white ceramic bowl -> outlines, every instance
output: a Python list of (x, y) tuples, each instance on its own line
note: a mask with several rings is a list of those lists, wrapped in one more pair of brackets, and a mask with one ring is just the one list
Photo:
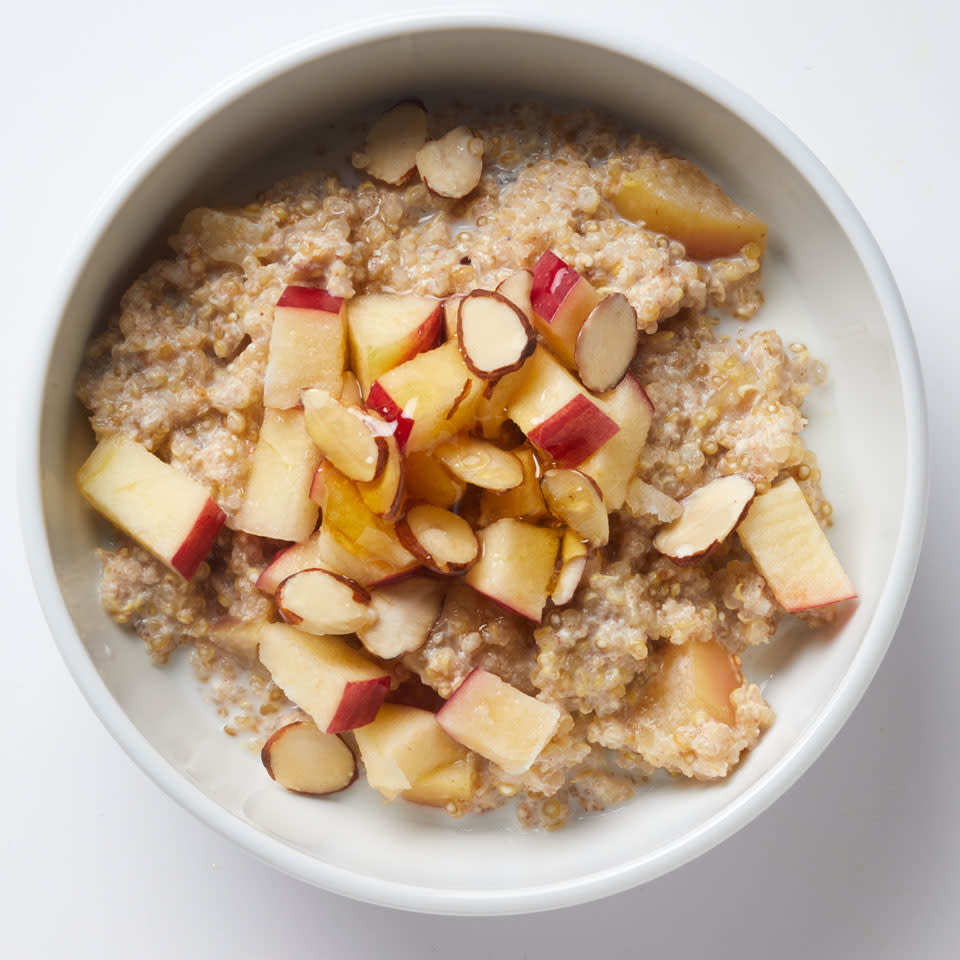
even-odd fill
[[(123, 747), (161, 787), (196, 815), (262, 859), (308, 882), (355, 898), (413, 910), (469, 914), (527, 912), (590, 900), (639, 884), (694, 858), (751, 820), (797, 779), (843, 725), (873, 675), (896, 628), (914, 572), (923, 526), (927, 463), (923, 397), (915, 349), (902, 305), (880, 253), (849, 201), (814, 157), (768, 113), (721, 81), (673, 54), (572, 24), (552, 34), (515, 20), (472, 18), (448, 14), (364, 27), (303, 45), (261, 65), (211, 96), (149, 150), (93, 221), (64, 282), (59, 315), (51, 320), (24, 410), (38, 413), (24, 428), (20, 468), (23, 523), (37, 589), (61, 652), (92, 706)], [(355, 789), (322, 803), (284, 793), (268, 783), (257, 759), (224, 736), (186, 669), (153, 670), (138, 643), (108, 620), (97, 602), (96, 529), (72, 479), (92, 440), (71, 393), (84, 343), (116, 294), (157, 247), (172, 217), (215, 192), (237, 169), (236, 157), (264, 157), (299, 133), (314, 140), (321, 121), (373, 101), (429, 90), (457, 88), (507, 97), (520, 91), (587, 101), (621, 112), (648, 131), (706, 165), (742, 203), (763, 213), (772, 226), (762, 323), (806, 342), (831, 365), (831, 383), (811, 402), (810, 444), (819, 452), (836, 519), (831, 538), (861, 594), (855, 610), (828, 639), (775, 644), (751, 657), (750, 669), (779, 715), (774, 727), (729, 780), (712, 786), (676, 782), (648, 786), (626, 805), (554, 833), (521, 832), (506, 813), (459, 821), (407, 804), (383, 805), (371, 790)]]

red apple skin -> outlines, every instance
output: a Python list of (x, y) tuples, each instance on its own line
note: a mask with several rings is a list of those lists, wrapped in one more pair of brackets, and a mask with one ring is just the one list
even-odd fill
[(287, 307), (301, 309), (311, 309), (339, 315), (343, 303), (343, 299), (330, 294), (324, 289), (293, 285), (286, 287), (277, 302), (276, 307)]
[(385, 421), (397, 423), (395, 437), (402, 453), (403, 452), (413, 426), (413, 420), (403, 415), (402, 411), (382, 386), (379, 381), (375, 381), (371, 386), (367, 400), (368, 406), (382, 416)]
[(342, 733), (371, 723), (375, 718), (389, 690), (391, 680), (387, 675), (366, 680), (348, 683), (345, 687), (338, 706), (325, 731), (329, 733)]
[(563, 467), (575, 467), (586, 459), (618, 432), (619, 426), (595, 404), (582, 394), (578, 394), (559, 410), (531, 431), (528, 436), (530, 442), (550, 455)]
[(171, 559), (171, 566), (187, 580), (191, 578), (200, 564), (204, 560), (226, 519), (226, 514), (212, 499), (208, 499), (202, 511), (184, 542)]
[(532, 308), (547, 324), (557, 312), (570, 291), (581, 279), (581, 275), (550, 251), (546, 251), (539, 259), (533, 268), (533, 282), (530, 296)]

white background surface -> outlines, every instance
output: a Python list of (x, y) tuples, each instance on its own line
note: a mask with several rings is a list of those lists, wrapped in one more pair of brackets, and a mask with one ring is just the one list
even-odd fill
[[(12, 463), (0, 474), (6, 523), (15, 543), (2, 559), (7, 670), (0, 820), (0, 956), (7, 958), (344, 957), (574, 958), (586, 953), (610, 957), (960, 957), (960, 761), (957, 738), (960, 669), (955, 548), (960, 532), (955, 492), (958, 473), (956, 359), (960, 344), (954, 235), (960, 216), (957, 185), (960, 5), (920, 0), (901, 6), (879, 0), (813, 0), (781, 6), (768, 0), (649, 2), (529, 0), (525, 8), (598, 18), (659, 41), (706, 65), (753, 96), (794, 130), (826, 164), (858, 206), (889, 260), (914, 325), (929, 393), (933, 460), (929, 525), (916, 583), (897, 637), (871, 689), (843, 732), (803, 779), (753, 824), (696, 862), (633, 892), (562, 912), (504, 919), (428, 918), (350, 902), (283, 877), (232, 847), (157, 791), (102, 729), (60, 662), (34, 596), (20, 546)], [(378, 0), (333, 10), (321, 0), (231, 0), (231, 4), (178, 0), (151, 5), (108, 0), (22, 4), (4, 16), (2, 171), (5, 221), (0, 234), (8, 343), (0, 363), (4, 409), (16, 411), (23, 356), (48, 321), (52, 283), (94, 206), (133, 157), (199, 95), (276, 48), (363, 17), (398, 13), (398, 5)]]

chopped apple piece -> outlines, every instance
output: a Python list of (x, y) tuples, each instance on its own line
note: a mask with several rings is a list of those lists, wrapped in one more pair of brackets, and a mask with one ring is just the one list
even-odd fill
[(533, 324), (533, 311), (531, 301), (531, 295), (533, 283), (533, 273), (528, 270), (520, 270), (511, 274), (497, 285), (496, 292), (505, 297), (521, 310), (529, 322)]
[(459, 306), (464, 297), (461, 293), (447, 296), (443, 302), (445, 336), (447, 340), (456, 340), (458, 335)]
[(411, 505), (397, 523), (397, 533), (402, 544), (429, 568), (443, 575), (457, 574), (469, 569), (477, 560), (480, 548), (476, 535), (465, 519), (443, 508), (424, 503)]
[(375, 588), (371, 592), (371, 607), (377, 618), (371, 625), (357, 630), (358, 637), (369, 652), (382, 659), (388, 660), (416, 650), (423, 646), (440, 615), (446, 589), (445, 583), (432, 577), (416, 576)]
[(583, 388), (576, 379), (542, 346), (536, 349), (525, 368), (525, 378), (510, 402), (507, 413), (533, 444), (552, 456), (561, 466), (575, 467), (593, 454), (620, 430), (620, 426), (601, 408), (596, 399)]
[(241, 507), (231, 525), (235, 529), (277, 540), (301, 541), (307, 538), (316, 526), (319, 511), (309, 495), (312, 478), (320, 460), (320, 454), (306, 431), (303, 410), (295, 409), (282, 411), (268, 408), (265, 412), (253, 457)]
[(637, 469), (653, 416), (653, 407), (646, 393), (632, 373), (628, 373), (613, 390), (596, 397), (595, 401), (603, 412), (619, 427), (618, 431), (597, 450), (577, 466), (580, 471), (592, 477), (600, 488), (608, 511), (612, 512), (622, 506), (630, 483)]
[(458, 199), (466, 196), (479, 184), (482, 174), (483, 140), (475, 136), (471, 130), (464, 126), (458, 126), (437, 140), (427, 142), (416, 152), (416, 166), (425, 185), (433, 192), (443, 197)]
[(260, 660), (270, 673), (274, 681), (288, 697), (313, 719), (319, 729), (327, 733), (337, 733), (363, 726), (374, 719), (383, 702), (390, 685), (389, 675), (371, 660), (353, 649), (342, 638), (309, 634), (286, 624), (272, 623), (266, 625), (262, 633), (259, 652)]
[(449, 508), (455, 506), (462, 498), (466, 490), (466, 485), (463, 481), (453, 477), (447, 469), (431, 455), (423, 452), (415, 452), (408, 455), (405, 462), (406, 490), (409, 497), (413, 500), (420, 500), (439, 506)]
[(449, 765), (440, 767), (422, 776), (410, 788), (403, 791), (401, 795), (406, 801), (433, 807), (447, 807), (453, 805), (465, 804), (472, 799), (476, 788), (477, 776), (475, 768), (468, 756)]
[(345, 312), (349, 334), (351, 366), (359, 382), (364, 397), (368, 396), (372, 383), (385, 372), (405, 362), (420, 352), (433, 349), (442, 330), (443, 315), (441, 302), (432, 298), (409, 295), (385, 294), (364, 294), (348, 300)]
[(534, 324), (553, 354), (566, 366), (572, 369), (576, 368), (575, 349), (578, 333), (586, 318), (600, 301), (600, 296), (588, 281), (551, 251), (546, 251), (534, 266), (530, 297)]
[(652, 541), (656, 549), (679, 564), (689, 563), (705, 555), (726, 539), (743, 517), (755, 494), (754, 483), (738, 474), (714, 479), (685, 498), (681, 501), (682, 515), (658, 530)]
[(466, 574), (466, 582), (476, 590), (508, 609), (536, 622), (540, 621), (554, 575), (560, 544), (560, 530), (540, 527), (528, 522), (504, 517), (478, 532), (482, 548), (480, 559)]
[(536, 347), (535, 331), (521, 309), (501, 294), (485, 290), (474, 290), (463, 298), (459, 303), (457, 335), (461, 354), (468, 368), (483, 380), (496, 380), (520, 368)]
[(373, 722), (357, 730), (355, 736), (370, 786), (382, 793), (387, 799), (392, 800), (401, 792), (408, 789), (427, 773), (465, 759), (466, 752), (463, 746), (448, 735), (437, 722), (436, 715), (426, 710), (399, 704), (384, 703)]
[(164, 462), (139, 444), (118, 434), (100, 442), (79, 470), (77, 477), (79, 488), (85, 499), (100, 513), (182, 577), (189, 580), (208, 553), (225, 520), (225, 514), (202, 485), (176, 468)]
[(638, 517), (647, 515), (652, 516), (663, 522), (667, 522), (677, 519), (683, 512), (683, 508), (679, 502), (638, 477), (634, 477), (630, 482), (624, 503), (633, 515)]
[(621, 293), (613, 293), (604, 298), (590, 313), (580, 328), (576, 341), (574, 354), (576, 366), (581, 382), (592, 392), (601, 393), (613, 388), (623, 379), (635, 355), (639, 340), (636, 311)]
[(359, 383), (356, 377), (351, 370), (346, 370), (343, 375), (341, 391), (339, 399), (346, 404), (353, 404), (361, 407), (363, 403), (363, 398)]
[(510, 451), (520, 461), (523, 469), (523, 478), (520, 484), (506, 491), (485, 490), (481, 491), (479, 523), (483, 526), (488, 525), (494, 521), (506, 517), (537, 519), (547, 515), (547, 510), (540, 484), (540, 465), (533, 450), (527, 444)]
[(574, 595), (581, 581), (588, 557), (587, 547), (579, 537), (568, 529), (564, 534), (561, 549), (559, 565), (551, 592), (551, 599), (555, 605), (561, 606), (569, 602)]
[(300, 392), (304, 387), (320, 386), (335, 394), (340, 392), (346, 361), (346, 328), (343, 316), (343, 300), (317, 288), (288, 286), (279, 299), (275, 308), (264, 381), (264, 405), (285, 410), (295, 407), (300, 403)]
[(427, 450), (473, 424), (475, 412), (483, 390), (483, 381), (472, 376), (462, 360), (457, 343), (450, 340), (439, 347), (420, 354), (383, 374), (371, 387), (367, 403), (387, 420), (397, 422), (396, 439), (405, 453)]
[(297, 721), (281, 727), (267, 740), (261, 752), (261, 760), (270, 777), (290, 792), (319, 796), (338, 792), (349, 786), (357, 779), (358, 772), (355, 754), (339, 735), (321, 732), (311, 721)]
[(541, 487), (545, 501), (551, 513), (594, 546), (604, 546), (609, 540), (609, 517), (598, 486), (590, 477), (578, 471), (566, 468), (555, 468), (545, 472), (541, 480)]
[(525, 364), (517, 370), (504, 376), (495, 382), (488, 382), (476, 407), (475, 418), (478, 431), (485, 439), (501, 442), (504, 434), (504, 427), (513, 428), (509, 423), (508, 407), (514, 396), (523, 384), (527, 374), (527, 368)]
[(267, 620), (245, 620), (238, 617), (226, 616), (212, 621), (205, 638), (222, 650), (231, 654), (248, 667), (256, 661), (261, 631)]
[(395, 436), (391, 435), (385, 438), (387, 453), (386, 464), (380, 476), (370, 483), (358, 483), (357, 488), (364, 503), (384, 520), (391, 521), (399, 514), (404, 502), (406, 473), (405, 460)]
[(614, 203), (621, 215), (644, 224), (650, 230), (664, 234), (684, 244), (689, 257), (704, 260), (736, 254), (748, 243), (756, 243), (762, 252), (767, 236), (767, 225), (751, 212), (735, 204), (725, 192), (693, 163), (685, 159), (650, 152), (641, 156), (633, 170), (624, 174), (618, 187)]
[(817, 521), (799, 486), (793, 478), (789, 478), (755, 498), (746, 515), (737, 528), (740, 539), (779, 602), (787, 611), (796, 612), (856, 597), (856, 592)]
[(377, 614), (371, 605), (371, 595), (359, 584), (343, 575), (319, 568), (300, 571), (281, 582), (275, 594), (278, 610), (286, 621), (309, 633), (341, 635), (354, 633), (372, 626), (376, 622)]
[(388, 451), (387, 438), (393, 434), (395, 426), (389, 425), (378, 416), (358, 406), (344, 403), (323, 388), (310, 388), (300, 392), (307, 431), (320, 453), (349, 478), (361, 482), (370, 482), (380, 475), (387, 462)]
[(470, 673), (437, 715), (437, 722), (455, 740), (501, 767), (507, 774), (518, 775), (528, 770), (557, 730), (563, 714), (557, 706), (531, 697), (487, 671), (477, 668)]
[(456, 477), (465, 482), (484, 489), (506, 491), (519, 486), (523, 480), (523, 464), (514, 454), (488, 441), (465, 435), (461, 435), (454, 439), (440, 444), (433, 450), (433, 456)]
[(382, 114), (369, 130), (364, 148), (362, 168), (369, 176), (392, 185), (402, 184), (411, 176), (416, 168), (417, 152), (427, 140), (428, 130), (426, 110), (421, 103), (413, 101), (403, 101)]

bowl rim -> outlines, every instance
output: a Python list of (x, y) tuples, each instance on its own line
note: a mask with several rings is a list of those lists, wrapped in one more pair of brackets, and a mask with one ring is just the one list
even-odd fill
[[(26, 402), (21, 405), (17, 466), (21, 531), (34, 586), (51, 633), (70, 672), (92, 709), (131, 759), (173, 799), (212, 828), (264, 862), (309, 883), (356, 900), (418, 912), (457, 915), (497, 915), (527, 913), (580, 904), (629, 889), (687, 863), (738, 831), (782, 795), (824, 750), (852, 713), (880, 664), (899, 623), (917, 567), (925, 522), (929, 479), (929, 453), (926, 405), (917, 348), (902, 299), (882, 252), (853, 203), (815, 155), (767, 109), (711, 70), (662, 44), (563, 14), (546, 26), (523, 14), (450, 9), (370, 18), (303, 39), (249, 65), (189, 106), (126, 167), (92, 212), (58, 278), (48, 322), (38, 335), (26, 381)], [(449, 890), (410, 885), (359, 874), (326, 863), (260, 831), (226, 811), (168, 763), (134, 725), (104, 685), (73, 626), (59, 587), (48, 543), (41, 496), (42, 465), (38, 455), (44, 391), (55, 340), (85, 262), (118, 211), (146, 177), (180, 143), (222, 108), (302, 63), (341, 50), (412, 32), (458, 31), (484, 29), (537, 34), (577, 45), (597, 47), (639, 61), (698, 91), (740, 117), (792, 162), (804, 179), (817, 191), (857, 252), (886, 317), (903, 388), (907, 452), (904, 502), (893, 561), (875, 614), (837, 690), (784, 758), (726, 807), (669, 846), (611, 868), (535, 887), (488, 890)]]

